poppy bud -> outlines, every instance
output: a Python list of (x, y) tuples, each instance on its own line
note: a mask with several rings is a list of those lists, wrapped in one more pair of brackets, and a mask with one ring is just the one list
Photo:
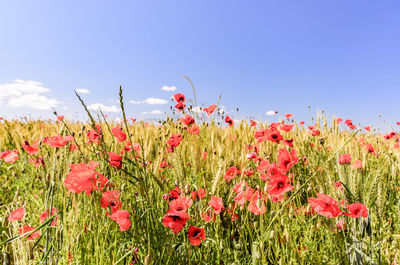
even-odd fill
[(246, 190), (246, 185), (244, 181), (243, 181), (241, 186), (241, 190), (242, 192)]
[(149, 253), (145, 258), (144, 263), (145, 265), (152, 264), (153, 264), (153, 259), (151, 253)]
[(269, 238), (272, 239), (276, 238), (275, 237), (275, 231), (273, 230), (271, 230)]
[(257, 199), (257, 206), (260, 210), (262, 206), (262, 202), (261, 199)]
[(234, 247), (236, 250), (240, 250), (241, 248), (241, 244), (240, 243), (236, 243), (235, 242)]

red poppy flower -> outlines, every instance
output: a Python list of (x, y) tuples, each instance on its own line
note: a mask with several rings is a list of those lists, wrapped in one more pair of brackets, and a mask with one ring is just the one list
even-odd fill
[(44, 166), (44, 163), (43, 158), (37, 158), (39, 159), (31, 158), (30, 157), (29, 162), (32, 163), (35, 168), (38, 168)]
[(69, 141), (74, 141), (74, 137), (72, 136), (65, 136), (64, 138), (59, 134), (56, 136), (47, 138), (46, 141), (46, 142), (49, 146), (54, 148), (58, 147), (62, 147), (66, 145)]
[(363, 167), (362, 165), (362, 161), (360, 160), (356, 160), (355, 159), (354, 164), (353, 163), (350, 167), (354, 169), (359, 169)]
[(109, 164), (112, 166), (114, 166), (118, 168), (119, 169), (123, 168), (122, 167), (122, 156), (119, 155), (115, 153), (111, 152), (107, 153), (109, 154)]
[(69, 151), (72, 152), (76, 151), (78, 149), (77, 145), (73, 144), (72, 143), (69, 147)]
[(350, 164), (352, 160), (351, 155), (352, 154), (342, 154), (344, 155), (340, 155), (339, 160), (338, 159), (339, 164), (343, 165), (346, 164)]
[[(276, 174), (280, 174), (282, 173), (280, 168), (274, 163), (271, 163), (267, 160), (262, 160), (257, 168), (258, 171), (262, 173), (264, 173), (266, 170), (268, 174), (268, 177), (271, 177), (275, 175)], [(266, 179), (265, 181), (267, 181)]]
[(13, 211), (9, 214), (8, 221), (10, 222), (18, 220), (20, 220), (24, 217), (25, 213), (25, 208), (23, 207), (20, 208)]
[(64, 119), (64, 115), (59, 115), (61, 116), (57, 116), (57, 120), (60, 121), (62, 121)]
[(337, 221), (336, 226), (337, 229), (345, 230), (346, 228), (346, 224), (345, 220), (341, 219)]
[(294, 126), (294, 125), (285, 124), (281, 124), (280, 127), (280, 129), (286, 132), (290, 132)]
[(171, 229), (175, 234), (179, 233), (186, 224), (186, 223), (190, 218), (188, 214), (184, 211), (171, 211), (169, 210), (163, 218), (162, 223), (165, 226)]
[(304, 121), (300, 121), (299, 125), (300, 123), (300, 126), (303, 126), (305, 122)]
[(102, 189), (108, 181), (108, 179), (99, 173), (95, 171), (95, 170), (99, 163), (92, 161), (87, 164), (83, 163), (77, 164), (72, 164), (69, 166), (71, 170), (68, 174), (64, 181), (64, 183), (68, 191), (76, 193), (80, 193), (85, 191), (88, 196), (93, 189)]
[(30, 155), (35, 155), (38, 151), (38, 141), (37, 141), (32, 145), (33, 146), (29, 145), (28, 141), (25, 141), (25, 142), (22, 146), (26, 152)]
[(112, 129), (112, 134), (117, 138), (119, 142), (122, 142), (126, 140), (126, 135), (119, 126), (117, 126)]
[(228, 123), (229, 126), (232, 126), (233, 124), (233, 120), (228, 116), (225, 117), (225, 122)]
[(246, 159), (253, 159), (257, 158), (257, 153), (255, 152), (250, 153), (246, 154)]
[(251, 127), (255, 127), (257, 125), (257, 121), (251, 120), (250, 121), (250, 125)]
[(188, 126), (194, 123), (195, 122), (193, 118), (188, 114), (186, 114), (186, 116), (180, 120), (185, 124), (188, 125)]
[[(241, 205), (244, 205), (246, 201), (251, 201), (254, 199), (256, 191), (252, 188), (248, 186), (245, 186), (242, 185), (241, 189), (235, 197), (234, 200), (235, 202)], [(247, 185), (247, 183), (245, 184)]]
[(203, 109), (206, 113), (207, 111), (207, 114), (208, 116), (213, 113), (217, 106), (213, 104), (213, 105), (208, 106), (208, 107)]
[(292, 166), (298, 163), (299, 159), (296, 155), (297, 155), (297, 153), (295, 149), (292, 149), (290, 152), (286, 149), (279, 149), (278, 158), (277, 156), (278, 166), (279, 168), (282, 173), (286, 173)]
[(168, 201), (171, 201), (179, 198), (181, 193), (181, 191), (178, 186), (175, 189), (171, 190), (170, 190), (169, 194), (167, 194), (163, 195), (163, 198)]
[(294, 187), (292, 185), (288, 184), (288, 176), (287, 176), (283, 174), (275, 174), (270, 180), (268, 184), (268, 194), (272, 196), (279, 196), (294, 189)]
[(222, 212), (225, 208), (223, 204), (223, 202), (222, 198), (216, 197), (217, 196), (212, 196), (208, 205), (212, 207), (215, 211), (216, 214), (218, 214)]
[(229, 183), (236, 175), (240, 174), (240, 170), (233, 166), (231, 167), (230, 167), (227, 171), (224, 176), (225, 180)]
[(248, 206), (248, 210), (254, 214), (257, 215), (264, 214), (266, 211), (266, 206), (262, 199), (258, 198), (254, 198), (249, 204)]
[(376, 155), (374, 147), (370, 144), (365, 144), (365, 148), (367, 149), (368, 153), (373, 154), (371, 155)]
[(121, 206), (122, 203), (119, 201), (120, 191), (118, 190), (111, 190), (109, 191), (103, 192), (102, 197), (100, 201), (101, 203), (101, 207), (104, 208), (110, 207), (113, 213), (119, 210)]
[(133, 146), (133, 150), (137, 153), (135, 154), (140, 155), (141, 147), (139, 143), (134, 143), (131, 145), (132, 144), (128, 141), (127, 141), (121, 153), (122, 155), (124, 151), (127, 152), (131, 151)]
[(118, 210), (115, 212), (110, 216), (109, 217), (113, 220), (119, 225), (120, 229), (120, 231), (124, 231), (128, 230), (131, 226), (131, 222), (129, 218), (130, 215), (128, 211), (126, 210)]
[[(26, 233), (28, 233), (36, 229), (35, 227), (31, 227), (28, 225), (23, 225), (19, 230), (19, 234), (22, 235)], [(41, 232), (37, 231), (33, 233), (29, 236), (28, 237), (29, 240), (34, 240), (32, 239), (38, 238), (40, 237), (40, 233)]]
[(285, 116), (287, 119), (288, 119), (294, 115), (290, 113), (286, 113)]
[(279, 144), (282, 139), (283, 141), (283, 137), (280, 133), (275, 127), (271, 127), (268, 131), (267, 129), (267, 138), (268, 140), (276, 143)]
[(102, 135), (102, 130), (100, 126), (101, 125), (96, 125), (96, 130), (90, 130), (87, 132), (87, 136), (89, 139), (89, 144), (90, 142), (94, 143), (99, 144), (99, 140)]
[(343, 187), (341, 181), (336, 181), (335, 183), (335, 187), (339, 189), (339, 190), (343, 190)]
[(317, 213), (325, 217), (331, 218), (336, 217), (343, 215), (343, 212), (339, 209), (338, 204), (338, 202), (327, 195), (323, 194), (317, 193), (318, 198), (308, 198), (308, 202)]
[(314, 136), (319, 136), (320, 134), (320, 130), (316, 129), (313, 129), (311, 135)]
[(202, 219), (206, 222), (213, 221), (215, 221), (215, 215), (212, 211), (212, 209), (210, 209), (206, 212), (201, 212)]
[[(47, 218), (48, 218), (57, 214), (58, 213), (58, 209), (56, 208), (52, 208), (50, 212), (50, 210), (46, 210), (41, 213), (40, 218), (41, 224), (45, 222)], [(52, 221), (51, 225), (54, 226), (57, 224), (55, 223), (59, 223), (59, 218), (57, 215), (57, 218)], [(50, 214), (51, 212), (51, 216)]]
[(184, 109), (185, 109), (186, 105), (182, 102), (181, 102), (177, 104), (176, 103), (175, 108), (179, 110), (177, 111), (180, 111)]
[(206, 190), (202, 189), (204, 188), (199, 188), (198, 192), (197, 193), (200, 199), (204, 199), (204, 198), (206, 194)]
[(174, 95), (174, 99), (179, 103), (181, 103), (185, 102), (185, 95), (181, 93), (178, 93)]
[(396, 124), (400, 126), (400, 122), (396, 122)]
[(188, 230), (188, 237), (190, 242), (193, 246), (197, 246), (201, 244), (201, 241), (205, 241), (206, 239), (205, 233), (203, 228), (196, 227), (194, 226), (190, 226)]
[(4, 162), (7, 163), (11, 164), (16, 162), (19, 158), (18, 153), (20, 152), (16, 149), (15, 149), (11, 151), (7, 151), (0, 153), (0, 159), (3, 159)]
[(371, 130), (370, 126), (366, 126), (365, 129), (366, 131), (370, 131)]
[(254, 134), (255, 139), (259, 142), (263, 142), (267, 140), (268, 140), (268, 130), (264, 129), (258, 129), (260, 130), (256, 130)]
[(172, 134), (168, 141), (167, 142), (168, 145), (172, 147), (176, 147), (181, 143), (182, 139), (182, 135), (180, 134)]
[(195, 200), (198, 198), (200, 199), (198, 200), (204, 199), (204, 198), (206, 194), (206, 190), (205, 190), (201, 188), (198, 189), (200, 190), (192, 192), (192, 199)]
[(174, 211), (186, 211), (192, 206), (193, 202), (190, 198), (186, 197), (184, 197), (182, 198), (176, 199), (171, 201), (169, 204), (169, 210)]
[(293, 143), (294, 139), (292, 138), (290, 139), (285, 139), (283, 143), (285, 145), (290, 146), (288, 147), (293, 147)]
[(356, 203), (352, 204), (349, 204), (347, 208), (350, 213), (343, 213), (347, 216), (356, 218), (361, 217), (367, 218), (368, 216), (368, 210), (366, 206), (364, 204), (360, 203)]
[(344, 120), (341, 118), (337, 118), (336, 121), (336, 122), (338, 125)]
[(345, 121), (345, 124), (351, 129), (356, 129), (356, 127), (352, 122), (352, 120), (348, 119)]
[(200, 129), (195, 125), (196, 126), (189, 127), (188, 130), (189, 133), (195, 135), (199, 135), (200, 131)]

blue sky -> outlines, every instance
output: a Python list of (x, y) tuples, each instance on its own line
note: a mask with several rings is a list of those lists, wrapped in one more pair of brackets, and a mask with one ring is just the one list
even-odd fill
[[(73, 91), (81, 87), (91, 92), (82, 96), (88, 104), (102, 104), (112, 111), (117, 99), (119, 85), (124, 86), (128, 115), (143, 120), (164, 115), (149, 114), (154, 110), (169, 111), (170, 97), (178, 91), (192, 97), (191, 87), (181, 75), (188, 75), (196, 85), (199, 102), (207, 106), (216, 102), (222, 93), (222, 103), (235, 119), (253, 118), (271, 120), (280, 118), (264, 115), (268, 110), (279, 110), (278, 116), (287, 112), (294, 113), (296, 119), (308, 121), (318, 110), (325, 110), (328, 116), (335, 115), (365, 124), (387, 126), (377, 119), (379, 113), (390, 125), (399, 120), (400, 76), (400, 1), (333, 0), (275, 1), (270, 0), (240, 1), (161, 1), (105, 1), (101, 0), (75, 1), (10, 0), (0, 2), (0, 116), (15, 117), (26, 115), (33, 117), (52, 117), (52, 107), (71, 118), (84, 116)], [(158, 102), (147, 98), (168, 99), (168, 104), (146, 104)], [(176, 86), (175, 92), (160, 90), (164, 86)], [(119, 112), (110, 112), (110, 116), (119, 116)], [(239, 106), (239, 114), (232, 110)], [(141, 102), (132, 105), (131, 100)]]

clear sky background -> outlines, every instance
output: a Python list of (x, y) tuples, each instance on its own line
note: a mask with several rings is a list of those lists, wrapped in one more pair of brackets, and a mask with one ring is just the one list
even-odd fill
[[(0, 2), (0, 116), (12, 118), (27, 115), (31, 117), (52, 117), (51, 110), (55, 109), (70, 118), (85, 117), (74, 93), (75, 88), (86, 89), (91, 93), (81, 94), (88, 104), (103, 104), (111, 117), (118, 117), (117, 102), (119, 84), (124, 87), (128, 115), (140, 119), (161, 118), (166, 115), (157, 113), (169, 110), (171, 96), (179, 91), (192, 97), (191, 87), (182, 75), (188, 75), (196, 85), (199, 101), (207, 106), (216, 102), (222, 93), (222, 103), (235, 119), (254, 118), (274, 121), (287, 112), (294, 113), (296, 119), (308, 121), (317, 111), (324, 110), (327, 114), (352, 119), (357, 123), (385, 126), (378, 118), (378, 114), (392, 126), (400, 119), (400, 1), (330, 0), (278, 1), (274, 0), (244, 1), (186, 0), (130, 1), (80, 0), (57, 1), (5, 0)], [(279, 110), (278, 116), (266, 116), (268, 110)], [(176, 91), (163, 91), (162, 86), (176, 86)], [(239, 106), (239, 114), (232, 110)]]

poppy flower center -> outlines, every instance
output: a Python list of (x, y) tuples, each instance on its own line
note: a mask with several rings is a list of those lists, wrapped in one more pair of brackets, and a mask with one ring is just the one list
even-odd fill
[(180, 220), (180, 217), (178, 216), (172, 216), (172, 217), (175, 223), (177, 220)]
[(200, 232), (198, 229), (197, 232), (196, 230), (193, 234), (193, 237), (195, 237), (199, 236)]

